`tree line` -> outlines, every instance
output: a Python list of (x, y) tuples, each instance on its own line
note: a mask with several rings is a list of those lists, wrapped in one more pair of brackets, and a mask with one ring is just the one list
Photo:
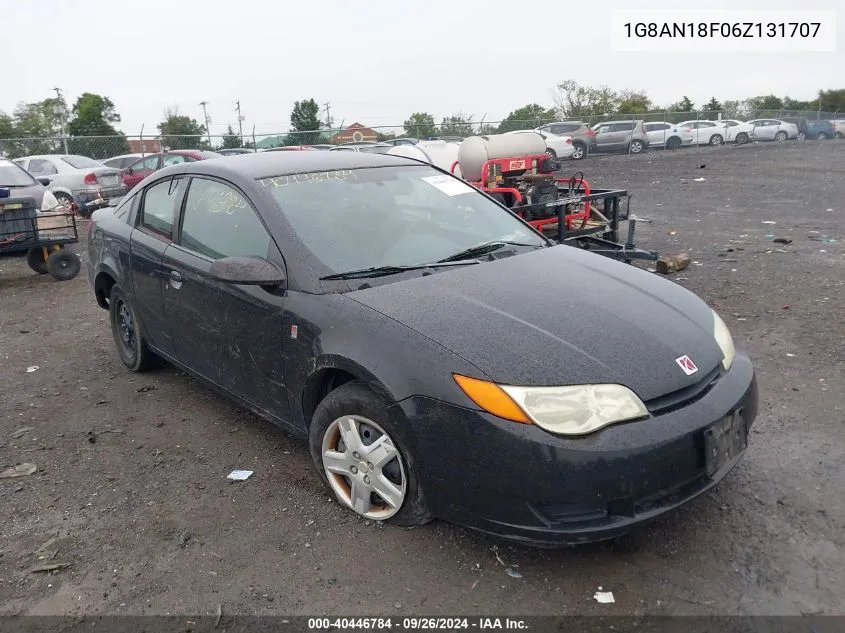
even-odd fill
[[(736, 100), (719, 101), (716, 97), (697, 105), (687, 96), (666, 105), (658, 105), (643, 90), (615, 90), (605, 86), (587, 86), (568, 80), (558, 84), (553, 105), (527, 104), (513, 110), (500, 122), (486, 124), (475, 121), (472, 115), (461, 112), (437, 119), (427, 111), (414, 112), (403, 123), (403, 135), (422, 139), (435, 136), (462, 136), (498, 133), (531, 128), (560, 119), (588, 119), (610, 115), (617, 116), (669, 112), (682, 116), (686, 113), (698, 113), (704, 118), (715, 118), (716, 113), (722, 113), (726, 118), (775, 117), (782, 111), (800, 111), (845, 112), (845, 89), (819, 90), (814, 99), (803, 101), (771, 94)], [(106, 96), (84, 92), (70, 109), (61, 97), (49, 98), (33, 103), (20, 103), (10, 115), (0, 111), (0, 150), (12, 157), (30, 154), (62, 152), (66, 144), (68, 152), (101, 159), (129, 152), (127, 137), (113, 125), (121, 121), (113, 102)], [(173, 149), (206, 149), (252, 147), (230, 125), (220, 139), (221, 144), (212, 147), (206, 126), (173, 108), (165, 111), (154, 135), (164, 146)], [(277, 141), (285, 145), (300, 145), (332, 142), (332, 121), (321, 121), (318, 101), (310, 98), (295, 102), (290, 114), (290, 130)], [(395, 138), (397, 134), (377, 132), (379, 140)]]

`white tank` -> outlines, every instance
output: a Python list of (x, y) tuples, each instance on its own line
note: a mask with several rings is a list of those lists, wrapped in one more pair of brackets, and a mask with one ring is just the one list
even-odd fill
[[(425, 161), (435, 166), (444, 170), (449, 171), (452, 165), (458, 160), (459, 144), (438, 140), (431, 140), (429, 141), (421, 141), (415, 145), (398, 145), (388, 151), (388, 154), (407, 157)], [(456, 168), (456, 175), (460, 177), (460, 170)]]
[(482, 176), (482, 168), (485, 162), (491, 159), (514, 157), (546, 153), (546, 142), (539, 133), (531, 133), (527, 132), (516, 134), (502, 134), (483, 136), (476, 136), (465, 139), (460, 146), (458, 158), (460, 168), (464, 178), (472, 182), (480, 181)]

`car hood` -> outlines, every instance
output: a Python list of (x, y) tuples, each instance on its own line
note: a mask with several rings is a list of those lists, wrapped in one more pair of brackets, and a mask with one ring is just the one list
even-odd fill
[[(548, 385), (610, 383), (625, 384), (646, 401), (695, 384), (717, 367), (723, 356), (714, 338), (712, 310), (699, 298), (681, 286), (640, 269), (563, 244), (493, 261), (351, 292), (347, 296), (399, 322), (461, 356), (495, 382), (516, 385)], [(699, 369), (688, 377), (675, 360), (687, 354)]]

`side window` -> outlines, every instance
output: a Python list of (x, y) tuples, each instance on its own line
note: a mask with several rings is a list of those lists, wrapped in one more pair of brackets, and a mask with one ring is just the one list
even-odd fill
[(232, 187), (218, 181), (193, 177), (187, 194), (179, 241), (182, 246), (213, 259), (236, 256), (251, 256), (268, 257), (271, 243), (270, 237), (256, 213), (241, 193)]
[(181, 177), (168, 179), (157, 183), (147, 188), (144, 195), (143, 206), (140, 221), (140, 226), (145, 228), (152, 232), (169, 240), (173, 238), (173, 224), (176, 200), (178, 197), (183, 179)]
[(137, 161), (128, 166), (134, 170), (132, 171), (156, 170), (157, 168), (159, 156), (153, 155)]
[(668, 130), (670, 126), (664, 123), (654, 123), (652, 124), (646, 124), (644, 127), (647, 132)]
[(42, 159), (32, 159), (29, 163), (28, 171), (32, 174), (38, 176), (45, 176), (57, 174), (58, 172), (54, 165), (50, 161)]
[(133, 195), (133, 196), (124, 198), (116, 208), (114, 212), (115, 216), (125, 222), (130, 223), (130, 210), (140, 196), (138, 195)]
[(602, 125), (595, 129), (596, 134), (603, 134), (607, 133), (611, 131), (611, 126), (607, 125)]

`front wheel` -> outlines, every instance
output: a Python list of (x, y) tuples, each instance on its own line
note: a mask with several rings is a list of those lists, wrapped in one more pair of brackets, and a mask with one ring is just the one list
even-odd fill
[(408, 526), (425, 524), (433, 518), (423, 497), (414, 457), (404, 436), (405, 431), (391, 414), (385, 401), (361, 381), (352, 381), (330, 392), (316, 408), (309, 431), (309, 443), (313, 460), (322, 479), (340, 503), (364, 518)]
[(574, 143), (573, 146), (574, 151), (570, 157), (574, 160), (580, 160), (586, 157), (586, 146), (581, 143)]
[(115, 284), (112, 288), (109, 297), (109, 307), (110, 319), (113, 335), (118, 352), (123, 363), (131, 370), (135, 372), (143, 372), (158, 366), (161, 362), (159, 357), (148, 348), (138, 320), (136, 312), (130, 301), (119, 286)]
[(677, 137), (672, 137), (667, 140), (666, 145), (666, 149), (671, 150), (677, 150), (681, 145), (681, 139)]
[(735, 140), (736, 140), (736, 144), (741, 145), (743, 145), (749, 142), (749, 137), (747, 133), (743, 132), (738, 134)]
[(709, 142), (710, 146), (719, 146), (723, 144), (723, 138), (720, 134), (715, 134), (710, 137)]
[(551, 148), (547, 148), (545, 153), (551, 158), (556, 160), (557, 156), (556, 151)]
[(787, 133), (784, 131), (780, 131), (775, 135), (774, 140), (778, 142), (782, 142), (786, 140), (787, 138)]
[(827, 134), (822, 132), (817, 134), (816, 139), (821, 141), (822, 140), (827, 140), (828, 138)]
[(802, 141), (806, 140), (806, 134), (803, 132), (799, 132), (796, 138), (798, 141)]
[(643, 143), (638, 140), (632, 140), (629, 147), (629, 153), (634, 154), (638, 154), (642, 152), (644, 148)]

